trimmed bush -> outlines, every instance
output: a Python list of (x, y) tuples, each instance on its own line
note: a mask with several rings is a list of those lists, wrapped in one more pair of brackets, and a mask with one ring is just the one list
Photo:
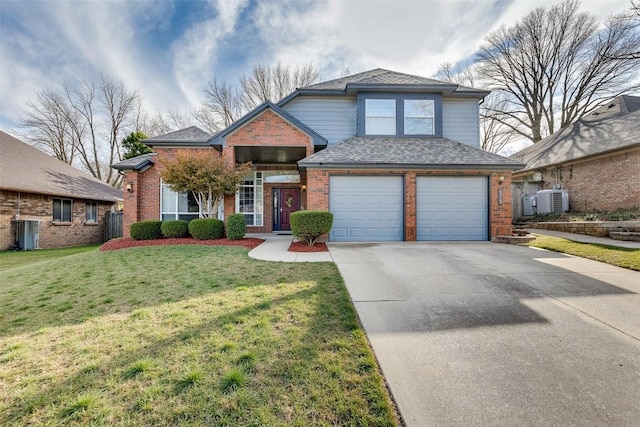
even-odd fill
[(226, 233), (229, 240), (237, 240), (241, 239), (245, 236), (246, 232), (246, 223), (245, 218), (243, 214), (230, 214), (227, 219)]
[(162, 233), (161, 229), (162, 221), (156, 220), (148, 220), (144, 221), (140, 221), (132, 224), (130, 228), (130, 233), (131, 237), (135, 240), (148, 240), (159, 239), (162, 237)]
[(195, 219), (189, 222), (188, 228), (189, 232), (195, 239), (202, 240), (218, 239), (224, 235), (224, 222), (220, 220), (211, 218), (202, 218), (198, 219)]
[(333, 214), (327, 211), (319, 211), (308, 210), (304, 211), (297, 211), (290, 214), (290, 222), (293, 235), (305, 242), (310, 246), (313, 246), (318, 238), (322, 235), (327, 233), (331, 230), (333, 223)]
[(167, 221), (163, 221), (161, 226), (161, 230), (164, 237), (171, 238), (183, 238), (188, 236), (188, 221), (182, 220), (171, 220)]

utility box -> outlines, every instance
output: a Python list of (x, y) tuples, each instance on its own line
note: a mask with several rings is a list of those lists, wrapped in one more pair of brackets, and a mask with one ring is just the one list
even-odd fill
[(14, 221), (16, 232), (16, 242), (19, 250), (33, 250), (39, 248), (39, 221), (29, 220), (18, 220)]
[(526, 216), (531, 216), (536, 214), (537, 210), (537, 197), (536, 195), (528, 196), (528, 195), (523, 197), (523, 215)]
[(569, 211), (569, 194), (567, 190), (541, 190), (536, 193), (537, 199), (537, 213), (541, 214), (546, 213), (560, 213)]

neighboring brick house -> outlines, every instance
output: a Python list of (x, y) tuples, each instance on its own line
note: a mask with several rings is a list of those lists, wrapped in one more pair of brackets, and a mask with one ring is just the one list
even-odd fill
[(102, 242), (104, 238), (104, 216), (116, 207), (116, 203), (121, 201), (121, 190), (116, 189), (15, 138), (0, 130), (0, 250), (6, 250), (26, 244), (19, 238), (26, 229), (32, 240), (28, 248), (50, 248), (82, 245)]
[(533, 195), (536, 191), (544, 189), (566, 189), (569, 193), (570, 209), (582, 211), (594, 210), (609, 211), (619, 208), (627, 208), (640, 206), (640, 97), (624, 95), (618, 97), (563, 129), (511, 156), (515, 160), (526, 164), (525, 168), (515, 171), (513, 175), (514, 187), (514, 197)]
[(225, 197), (223, 217), (237, 211), (245, 215), (249, 232), (281, 232), (289, 230), (289, 213), (301, 209), (328, 210), (334, 213), (334, 226), (329, 236), (330, 241), (485, 240), (511, 232), (511, 171), (521, 168), (523, 164), (479, 149), (479, 103), (489, 92), (421, 77), (381, 69), (377, 69), (298, 89), (277, 104), (264, 103), (229, 127), (212, 136), (195, 127), (144, 140), (155, 152), (113, 165), (124, 173), (125, 184), (130, 183), (132, 191), (124, 194), (125, 230), (136, 220), (198, 217), (197, 207), (189, 194), (177, 194), (161, 183), (162, 159), (172, 158), (179, 149), (208, 150), (214, 155), (223, 155), (230, 164), (252, 161), (254, 169), (237, 195)]

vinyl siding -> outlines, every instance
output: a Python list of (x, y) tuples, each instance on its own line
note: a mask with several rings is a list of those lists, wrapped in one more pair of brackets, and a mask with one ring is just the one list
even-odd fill
[(479, 147), (480, 143), (479, 130), (479, 108), (477, 99), (463, 99), (443, 98), (443, 137), (452, 139), (474, 147)]
[(356, 132), (356, 99), (348, 97), (318, 97), (300, 96), (299, 98), (284, 107), (286, 111), (308, 126), (328, 140), (328, 144), (333, 144), (354, 136)]

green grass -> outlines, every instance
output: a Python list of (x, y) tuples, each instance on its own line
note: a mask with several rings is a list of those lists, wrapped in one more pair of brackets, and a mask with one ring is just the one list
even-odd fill
[(90, 251), (67, 258), (53, 258), (0, 271), (0, 425), (88, 425), (299, 426), (322, 425), (382, 426), (398, 424), (394, 409), (375, 361), (334, 263), (272, 263), (250, 259), (243, 248), (199, 246), (133, 248), (109, 252)]
[(588, 243), (583, 243), (555, 237), (541, 235), (537, 235), (537, 238), (529, 245), (536, 247), (569, 254), (606, 263), (617, 266), (634, 270), (640, 271), (640, 249), (624, 248), (614, 246)]
[(0, 251), (0, 271), (48, 260), (82, 253), (94, 250), (98, 248), (100, 244), (95, 245), (81, 246), (56, 249), (42, 249), (30, 251)]

